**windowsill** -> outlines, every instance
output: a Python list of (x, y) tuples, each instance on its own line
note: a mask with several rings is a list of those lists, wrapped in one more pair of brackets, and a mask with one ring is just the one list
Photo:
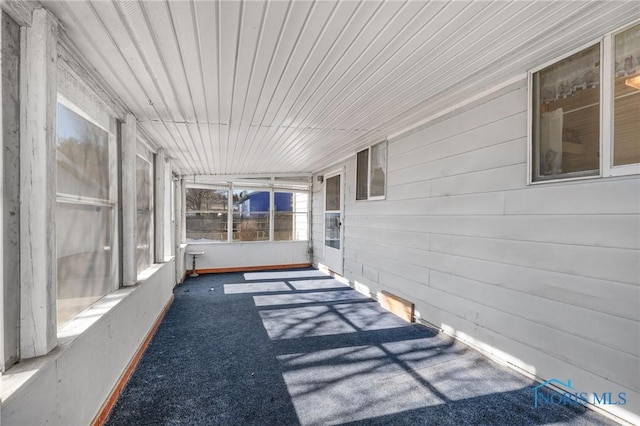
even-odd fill
[(173, 260), (174, 256), (169, 256), (164, 258), (164, 263), (155, 263), (149, 265), (146, 269), (141, 272), (137, 274), (137, 278), (136, 283), (138, 284), (142, 284), (157, 272), (161, 268), (163, 264), (172, 260)]
[(378, 197), (373, 197), (365, 199), (358, 199), (354, 200), (358, 203), (361, 202), (378, 201), (382, 201), (386, 200), (386, 196), (380, 196)]
[(45, 355), (21, 361), (13, 366), (0, 376), (0, 395), (3, 404), (8, 403), (16, 394), (19, 390), (27, 385), (44, 371), (46, 367), (53, 363), (67, 350), (71, 347), (76, 338), (88, 330), (105, 315), (132, 293), (137, 290), (139, 285), (119, 289), (102, 298), (69, 321), (58, 330), (58, 344), (51, 352)]
[[(52, 351), (45, 355), (20, 361), (3, 373), (0, 377), (0, 397), (3, 405), (8, 403), (19, 394), (20, 389), (24, 388), (41, 374), (62, 355), (72, 347), (75, 340), (90, 329), (129, 296), (143, 286), (148, 279), (161, 269), (164, 263), (155, 263), (138, 275), (139, 282), (135, 285), (118, 289), (108, 294), (74, 317), (58, 329), (57, 345)], [(173, 256), (165, 257), (165, 262), (171, 261)]]
[(562, 178), (562, 177), (546, 179), (539, 180), (530, 182), (529, 185), (533, 186), (538, 185), (567, 182), (590, 181), (588, 180), (602, 179), (602, 175), (598, 174), (599, 175), (590, 175), (580, 176), (566, 177)]
[(582, 182), (592, 182), (597, 181), (606, 182), (616, 180), (632, 179), (637, 178), (639, 173), (627, 173), (623, 174), (605, 176), (601, 175), (564, 178), (553, 179), (538, 181), (529, 182), (528, 185), (532, 187), (537, 186), (570, 184), (578, 184)]

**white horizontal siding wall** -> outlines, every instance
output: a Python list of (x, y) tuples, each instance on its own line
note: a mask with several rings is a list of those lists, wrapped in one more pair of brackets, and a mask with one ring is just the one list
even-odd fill
[[(569, 379), (582, 392), (627, 392), (627, 405), (602, 407), (635, 422), (640, 411), (640, 213), (640, 180), (638, 176), (527, 186), (527, 91), (524, 82), (503, 90), (389, 143), (387, 198), (381, 201), (355, 201), (355, 157), (337, 166), (346, 166), (344, 277), (368, 287), (372, 293), (385, 289), (415, 302), (419, 316), (478, 347), (545, 380), (555, 377), (563, 381)], [(322, 263), (323, 204), (321, 186), (314, 178), (313, 227), (315, 263)]]

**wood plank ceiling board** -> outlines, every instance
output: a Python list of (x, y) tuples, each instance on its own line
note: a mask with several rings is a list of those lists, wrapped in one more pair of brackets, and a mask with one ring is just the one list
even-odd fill
[(46, 0), (42, 3), (58, 17), (68, 38), (88, 63), (134, 113), (143, 129), (176, 161), (176, 170), (187, 175), (233, 175), (310, 172), (319, 170), (373, 143), (403, 131), (497, 85), (523, 77), (528, 70), (586, 44), (623, 25), (640, 19), (640, 3), (632, 0), (612, 2), (524, 1), (307, 1), (136, 1), (128, 0), (63, 2)]
[[(64, 28), (68, 37), (76, 46), (77, 50), (83, 54), (88, 63), (93, 66), (93, 70), (101, 75), (109, 86), (113, 89), (130, 108), (137, 110), (139, 115), (145, 117), (145, 109), (146, 96), (139, 85), (135, 84), (131, 88), (131, 81), (134, 77), (132, 71), (114, 44), (110, 42), (109, 32), (95, 14), (88, 4), (73, 5), (65, 3), (60, 3), (55, 13), (63, 22)], [(64, 25), (64, 22), (83, 22), (87, 25)], [(149, 109), (149, 113), (154, 113)]]

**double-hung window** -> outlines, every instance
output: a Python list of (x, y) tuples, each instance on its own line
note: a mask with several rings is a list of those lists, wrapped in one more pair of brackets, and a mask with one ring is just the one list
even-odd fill
[(387, 155), (387, 141), (383, 141), (369, 147), (357, 153), (356, 160), (356, 200), (384, 199), (386, 194)]
[(531, 73), (531, 83), (532, 113), (530, 179), (531, 183), (567, 179), (640, 173), (640, 76), (640, 23), (631, 27), (606, 36), (601, 40), (557, 62)]
[(57, 139), (56, 202), (57, 280), (58, 327), (117, 287), (116, 228), (117, 203), (116, 152), (115, 119), (97, 120), (63, 97), (59, 95), (57, 110)]

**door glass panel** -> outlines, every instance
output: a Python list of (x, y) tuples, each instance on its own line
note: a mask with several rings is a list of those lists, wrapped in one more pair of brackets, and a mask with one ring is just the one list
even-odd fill
[(326, 211), (340, 210), (340, 175), (336, 175), (327, 179), (326, 184)]
[(340, 249), (340, 213), (325, 213), (325, 245), (336, 249)]

